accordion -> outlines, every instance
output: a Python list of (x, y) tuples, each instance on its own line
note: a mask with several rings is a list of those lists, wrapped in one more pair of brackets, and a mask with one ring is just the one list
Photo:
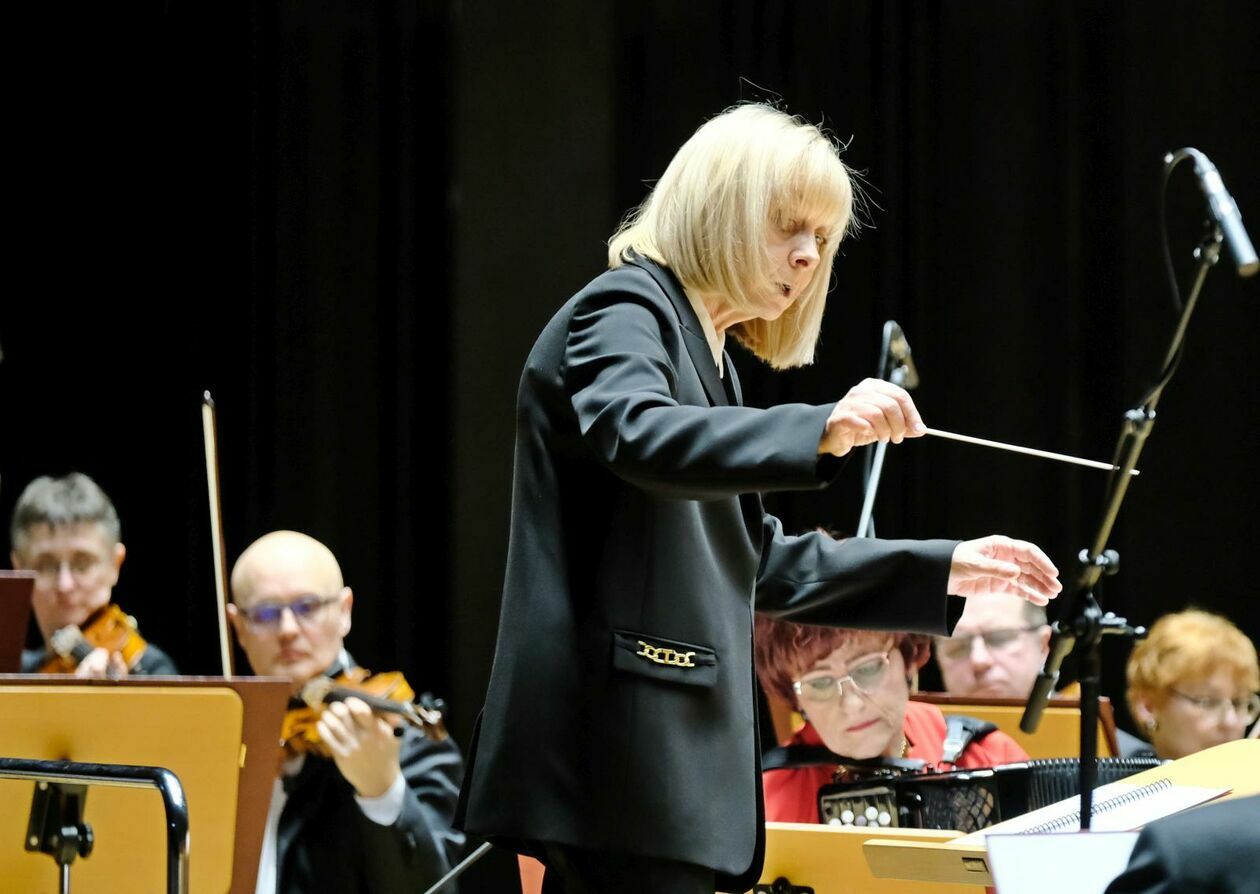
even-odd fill
[[(944, 773), (896, 771), (824, 785), (818, 793), (819, 815), (821, 823), (840, 825), (951, 829), (969, 833), (1079, 794), (1079, 759), (1073, 758), (1031, 760), (989, 769), (964, 770)], [(1097, 785), (1109, 784), (1162, 763), (1157, 758), (1098, 758)]]

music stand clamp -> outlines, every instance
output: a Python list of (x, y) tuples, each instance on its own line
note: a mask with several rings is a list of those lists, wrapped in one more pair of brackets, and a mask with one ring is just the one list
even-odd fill
[(780, 876), (771, 883), (767, 884), (759, 884), (754, 887), (754, 894), (814, 894), (814, 889), (808, 886), (800, 885), (794, 885), (788, 878)]
[(69, 892), (69, 868), (76, 858), (90, 856), (94, 843), (94, 834), (90, 824), (82, 820), (87, 792), (87, 785), (62, 783), (39, 780), (34, 787), (25, 847), (26, 851), (46, 853), (51, 856), (58, 865), (61, 892)]
[(1119, 553), (1105, 548), (1144, 444), (1153, 427), (1158, 401), (1175, 372), (1189, 322), (1208, 271), (1217, 263), (1223, 236), (1219, 225), (1209, 221), (1207, 232), (1193, 254), (1198, 263), (1192, 288), (1184, 306), (1158, 379), (1139, 406), (1127, 411), (1115, 455), (1120, 459), (1118, 470), (1110, 477), (1111, 487), (1091, 548), (1080, 551), (1081, 571), (1071, 590), (1073, 601), (1067, 619), (1053, 624), (1048, 657), (1031, 693), (1019, 727), (1026, 733), (1034, 733), (1051, 692), (1059, 678), (1062, 661), (1075, 650), (1082, 652), (1081, 692), (1080, 811), (1082, 832), (1090, 829), (1093, 789), (1097, 773), (1096, 735), (1101, 664), (1099, 649), (1103, 636), (1115, 634), (1137, 639), (1145, 635), (1145, 629), (1132, 627), (1111, 612), (1103, 613), (1093, 593), (1104, 573), (1110, 575), (1118, 572)]

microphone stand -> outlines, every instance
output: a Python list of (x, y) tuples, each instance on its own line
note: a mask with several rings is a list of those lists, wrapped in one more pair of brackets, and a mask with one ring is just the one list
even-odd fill
[(1182, 351), (1186, 330), (1208, 271), (1218, 262), (1223, 233), (1218, 225), (1209, 221), (1209, 229), (1194, 254), (1198, 262), (1195, 278), (1168, 349), (1160, 377), (1138, 406), (1126, 411), (1116, 451), (1118, 470), (1110, 476), (1110, 490), (1090, 548), (1079, 552), (1081, 568), (1073, 584), (1070, 611), (1054, 625), (1049, 654), (1028, 701), (1019, 726), (1026, 734), (1035, 732), (1048, 699), (1059, 677), (1062, 660), (1075, 649), (1082, 652), (1080, 752), (1080, 819), (1082, 832), (1090, 829), (1094, 787), (1097, 776), (1097, 734), (1101, 639), (1112, 634), (1135, 638), (1145, 637), (1145, 629), (1130, 627), (1126, 620), (1109, 612), (1103, 613), (1093, 593), (1103, 574), (1114, 575), (1118, 570), (1119, 555), (1106, 547), (1143, 446), (1152, 429), (1156, 414), (1156, 405), (1174, 373)]
[[(884, 442), (877, 442), (867, 455), (865, 473), (865, 494), (859, 522), (856, 531), (856, 537), (874, 537), (873, 508), (881, 477), (884, 460), (888, 445)], [(906, 366), (899, 364), (891, 370), (891, 345), (892, 333), (896, 323), (890, 320), (884, 324), (877, 378), (883, 379), (901, 387), (905, 387), (906, 377)]]

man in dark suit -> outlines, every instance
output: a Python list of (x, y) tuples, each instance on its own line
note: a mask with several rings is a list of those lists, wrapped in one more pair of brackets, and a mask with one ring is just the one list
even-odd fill
[(763, 825), (752, 660), (752, 608), (810, 623), (942, 633), (948, 630), (945, 594), (995, 588), (1044, 602), (1058, 591), (1055, 568), (1035, 546), (1002, 537), (970, 542), (833, 540), (822, 535), (788, 536), (761, 506), (760, 491), (817, 488), (831, 480), (852, 446), (922, 434), (922, 423), (907, 393), (887, 383), (867, 380), (837, 404), (747, 409), (723, 342), (729, 332), (775, 367), (799, 365), (812, 358), (835, 249), (851, 218), (852, 186), (834, 145), (815, 128), (765, 106), (744, 106), (713, 119), (680, 150), (648, 200), (610, 244), (610, 269), (571, 299), (544, 329), (528, 358), (519, 388), (511, 531), (498, 643), (487, 700), (472, 747), (462, 806), (465, 829), (544, 860), (546, 891), (744, 892), (762, 867)]
[(1260, 796), (1250, 796), (1202, 806), (1149, 824), (1140, 834), (1126, 870), (1109, 885), (1106, 894), (1260, 894)]
[[(353, 698), (327, 706), (317, 726), (319, 737), (329, 748), (332, 759), (301, 753), (287, 760), (273, 793), (259, 871), (258, 894), (384, 894), (421, 891), (447, 871), (463, 846), (463, 835), (450, 827), (463, 767), (458, 750), (449, 738), (436, 742), (415, 729), (398, 730), (372, 713), (363, 701)], [(290, 678), (295, 693), (315, 677), (353, 668), (343, 643), (351, 625), (352, 590), (345, 586), (336, 559), (323, 544), (295, 531), (277, 531), (256, 540), (235, 563), (231, 579), (233, 602), (227, 613), (255, 674)]]
[(41, 476), (30, 483), (21, 494), (14, 509), (10, 531), (12, 567), (36, 572), (36, 579), (32, 597), (32, 611), (46, 646), (22, 652), (21, 672), (36, 673), (48, 662), (61, 657), (62, 671), (86, 677), (169, 674), (179, 673), (171, 658), (150, 642), (128, 664), (119, 653), (83, 645), (82, 630), (108, 609), (126, 553), (118, 514), (111, 500), (93, 479), (79, 472), (59, 477)]

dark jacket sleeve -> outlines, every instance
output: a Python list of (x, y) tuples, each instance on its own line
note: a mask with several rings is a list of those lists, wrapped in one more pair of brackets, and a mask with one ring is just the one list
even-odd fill
[(418, 730), (407, 730), (399, 760), (407, 787), (399, 819), (389, 826), (380, 825), (358, 811), (360, 837), (364, 844), (362, 869), (368, 875), (365, 889), (374, 892), (414, 892), (423, 890), (444, 875), (460, 858), (464, 842), (464, 834), (451, 826), (463, 773), (463, 765), (458, 748), (450, 738), (438, 743), (425, 738)]
[(1175, 864), (1175, 848), (1170, 848), (1167, 842), (1162, 842), (1161, 826), (1157, 823), (1146, 828), (1140, 835), (1132, 853), (1126, 870), (1111, 883), (1106, 890), (1106, 894), (1192, 894), (1201, 890), (1197, 887), (1190, 892), (1180, 882), (1174, 866), (1168, 864), (1171, 857)]
[(1142, 829), (1126, 869), (1106, 889), (1107, 894), (1236, 894), (1260, 894), (1260, 874), (1256, 873), (1254, 855), (1260, 852), (1260, 794), (1200, 806), (1153, 822)]
[(880, 540), (864, 538), (837, 540), (817, 531), (793, 537), (784, 533), (777, 517), (764, 515), (762, 561), (758, 576), (755, 609), (796, 623), (830, 625), (867, 629), (890, 629), (931, 634), (947, 634), (951, 626), (945, 597), (952, 555), (958, 540)]
[(179, 671), (173, 659), (166, 653), (152, 644), (149, 643), (134, 668), (132, 668), (132, 673), (140, 675), (178, 675)]
[(593, 293), (578, 302), (571, 317), (565, 350), (563, 376), (583, 441), (594, 456), (614, 473), (639, 488), (667, 496), (688, 499), (714, 499), (751, 492), (818, 487), (826, 482), (820, 476), (818, 448), (831, 407), (790, 404), (764, 409), (730, 406), (681, 405), (677, 399), (679, 376), (694, 370), (679, 371), (673, 357), (682, 356), (682, 349), (665, 345), (681, 338), (675, 313), (664, 296), (627, 291)]

